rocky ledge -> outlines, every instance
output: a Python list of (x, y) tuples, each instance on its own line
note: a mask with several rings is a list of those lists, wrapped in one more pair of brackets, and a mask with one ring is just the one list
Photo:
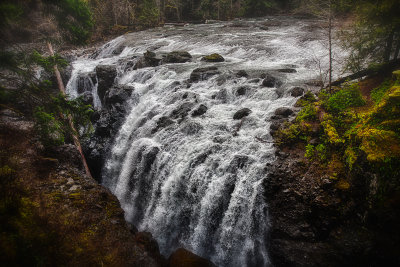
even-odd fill
[(372, 201), (376, 186), (376, 175), (366, 169), (354, 176), (351, 185), (341, 183), (331, 179), (326, 173), (333, 170), (327, 170), (316, 162), (310, 162), (304, 157), (305, 145), (299, 144), (289, 147), (279, 148), (276, 154), (277, 160), (266, 167), (270, 173), (264, 184), (269, 208), (270, 220), (270, 253), (274, 266), (398, 266), (400, 262), (398, 251), (400, 251), (399, 212), (396, 202), (389, 203), (384, 207), (375, 205)]
[(0, 232), (0, 249), (3, 253), (0, 257), (0, 266), (25, 266), (29, 265), (64, 266), (205, 266), (213, 266), (212, 263), (183, 249), (179, 249), (167, 260), (160, 254), (158, 245), (150, 233), (137, 231), (134, 225), (126, 223), (123, 212), (116, 197), (94, 180), (85, 176), (77, 149), (72, 145), (65, 145), (51, 149), (42, 147), (36, 136), (33, 123), (15, 111), (2, 108), (0, 112), (0, 188), (2, 192), (0, 199)]

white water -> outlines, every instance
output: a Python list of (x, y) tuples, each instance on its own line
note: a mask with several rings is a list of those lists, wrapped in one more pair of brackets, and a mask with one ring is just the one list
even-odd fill
[[(124, 71), (123, 66), (119, 68), (118, 83), (133, 85), (140, 100), (136, 101), (114, 141), (113, 147), (103, 171), (103, 182), (119, 199), (129, 221), (133, 222), (140, 230), (151, 232), (158, 242), (162, 252), (167, 256), (178, 247), (184, 247), (211, 260), (219, 266), (270, 266), (267, 247), (268, 219), (268, 210), (262, 185), (267, 173), (266, 164), (273, 161), (275, 152), (269, 132), (270, 118), (276, 108), (292, 106), (296, 100), (287, 93), (292, 86), (302, 86), (305, 81), (319, 77), (319, 69), (315, 64), (315, 58), (321, 61), (322, 67), (327, 65), (327, 51), (320, 31), (311, 26), (316, 22), (282, 18), (284, 25), (263, 31), (256, 27), (258, 21), (246, 21), (250, 27), (225, 27), (230, 23), (222, 23), (210, 25), (192, 25), (187, 27), (154, 29), (122, 36), (105, 45), (96, 59), (81, 58), (74, 63), (72, 76), (66, 91), (73, 97), (77, 96), (77, 77), (93, 72), (97, 64), (117, 64), (133, 55), (139, 56), (148, 49), (158, 53), (184, 49), (194, 56), (193, 62), (180, 64), (169, 64), (151, 68)], [(235, 71), (240, 70), (266, 72), (293, 66), (298, 73), (276, 74), (283, 82), (280, 94), (273, 88), (261, 87), (261, 81), (249, 84), (249, 79), (234, 77)], [(183, 83), (195, 68), (214, 65), (227, 75), (234, 74), (223, 85), (217, 85), (217, 75), (206, 81), (195, 83), (188, 89)], [(171, 113), (185, 103), (193, 110), (202, 103), (209, 108), (203, 116), (193, 118), (189, 115), (182, 120), (175, 118), (173, 124), (154, 132), (157, 122), (162, 116), (171, 117)], [(244, 119), (237, 137), (233, 134), (237, 128), (239, 121), (231, 119), (234, 113), (244, 107), (252, 109), (252, 113)], [(207, 63), (200, 61), (200, 56), (216, 52), (224, 56), (227, 61), (222, 63)], [(235, 89), (244, 84), (251, 89), (243, 96), (235, 96)], [(95, 107), (102, 108), (96, 92), (97, 84), (92, 84), (90, 89), (95, 97)], [(127, 46), (119, 56), (113, 55), (113, 51), (122, 45)]]

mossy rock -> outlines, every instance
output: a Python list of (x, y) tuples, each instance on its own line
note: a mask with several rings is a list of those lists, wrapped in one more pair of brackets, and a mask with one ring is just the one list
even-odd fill
[(393, 71), (392, 73), (396, 80), (400, 80), (400, 70), (395, 70), (397, 71)]
[(220, 54), (215, 53), (205, 56), (201, 59), (202, 61), (211, 62), (224, 62), (225, 60)]

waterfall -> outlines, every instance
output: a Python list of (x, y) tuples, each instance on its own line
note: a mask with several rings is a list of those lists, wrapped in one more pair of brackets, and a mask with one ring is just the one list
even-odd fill
[[(315, 66), (315, 59), (323, 66), (328, 65), (322, 32), (314, 26), (316, 21), (272, 17), (262, 20), (245, 20), (242, 27), (231, 27), (229, 22), (206, 25), (191, 25), (180, 28), (160, 28), (124, 35), (105, 45), (95, 57), (85, 57), (74, 62), (72, 76), (67, 87), (68, 94), (73, 97), (80, 95), (77, 89), (80, 77), (90, 77), (98, 64), (113, 64), (119, 66), (116, 83), (134, 86), (136, 101), (131, 102), (132, 106), (114, 140), (103, 170), (103, 182), (118, 198), (125, 212), (126, 220), (135, 224), (139, 230), (151, 232), (158, 242), (162, 253), (168, 255), (178, 247), (184, 247), (220, 266), (269, 266), (268, 247), (268, 207), (263, 189), (263, 182), (268, 172), (266, 165), (274, 161), (275, 150), (270, 133), (271, 117), (278, 107), (292, 107), (297, 99), (289, 94), (290, 89), (318, 76), (320, 71)], [(135, 70), (127, 68), (123, 63), (140, 56), (147, 50), (160, 54), (178, 50), (188, 51), (193, 57), (191, 62), (179, 64), (167, 64)], [(220, 73), (207, 80), (191, 83), (187, 81), (194, 68), (216, 66)], [(281, 86), (270, 88), (262, 86), (262, 79), (236, 76), (237, 70), (245, 70), (251, 77), (271, 72), (282, 82)], [(219, 52), (227, 61), (220, 63), (208, 63), (200, 60), (202, 55)], [(83, 91), (91, 91), (95, 99), (95, 107), (101, 109), (101, 104), (97, 95), (96, 81), (91, 80)], [(243, 108), (251, 109), (251, 113), (242, 120), (233, 120), (233, 114)], [(269, 20), (279, 20), (282, 24), (263, 31), (258, 25)], [(206, 106), (206, 112), (198, 117), (192, 114), (201, 105)], [(278, 71), (285, 68), (293, 69), (292, 74)]]

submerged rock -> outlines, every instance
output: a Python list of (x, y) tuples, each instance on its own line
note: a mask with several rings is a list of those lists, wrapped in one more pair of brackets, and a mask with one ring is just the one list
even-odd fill
[(202, 115), (206, 113), (208, 109), (206, 105), (202, 104), (194, 110), (191, 115), (193, 117), (201, 116)]
[(294, 69), (290, 68), (281, 68), (283, 69), (278, 69), (278, 72), (287, 73), (294, 73), (298, 72)]
[(156, 124), (157, 124), (155, 128), (153, 129), (151, 133), (153, 134), (160, 130), (161, 129), (166, 127), (172, 124), (174, 124), (174, 121), (171, 119), (165, 116), (159, 118)]
[(234, 114), (233, 118), (234, 120), (238, 120), (243, 118), (247, 116), (251, 113), (251, 110), (247, 108), (244, 108), (239, 110)]
[(222, 62), (226, 60), (219, 54), (215, 53), (213, 54), (212, 54), (205, 56), (201, 59), (202, 61), (211, 62)]
[(190, 76), (190, 82), (196, 82), (206, 80), (215, 75), (220, 74), (220, 73), (217, 67), (207, 67), (203, 68), (198, 68), (194, 70), (193, 71)]
[(237, 96), (241, 96), (246, 94), (250, 88), (247, 86), (240, 86), (242, 87), (238, 87), (235, 91), (235, 95)]
[(266, 76), (263, 81), (262, 84), (265, 87), (276, 87), (281, 85), (282, 83), (274, 77), (269, 75), (266, 75)]
[(241, 77), (248, 77), (249, 76), (247, 72), (244, 70), (239, 70), (236, 74), (236, 76), (240, 78)]

